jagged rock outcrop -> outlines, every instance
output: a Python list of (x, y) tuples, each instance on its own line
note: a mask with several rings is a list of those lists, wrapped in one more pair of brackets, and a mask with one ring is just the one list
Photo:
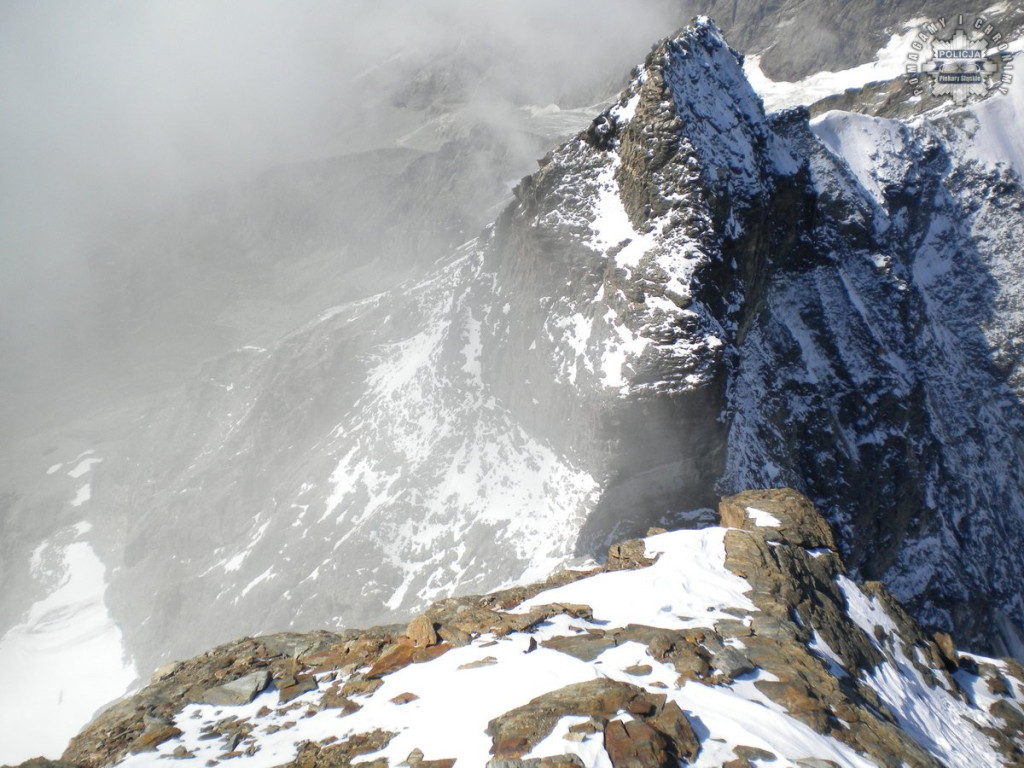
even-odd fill
[[(256, 766), (324, 768), (362, 761), (375, 766), (550, 768), (593, 765), (598, 754), (617, 768), (655, 768), (693, 762), (739, 766), (781, 758), (798, 765), (949, 767), (1016, 765), (1024, 758), (1024, 671), (1015, 663), (959, 654), (948, 637), (929, 638), (880, 584), (857, 585), (848, 578), (828, 526), (805, 497), (785, 489), (747, 492), (721, 500), (721, 517), (731, 527), (656, 533), (644, 541), (644, 563), (559, 574), (547, 582), (488, 595), (444, 600), (408, 624), (363, 631), (296, 633), (244, 639), (158, 671), (149, 687), (108, 709), (75, 740), (62, 759), (70, 766), (143, 768), (169, 757)], [(208, 704), (208, 690), (266, 674), (275, 682), (248, 704)], [(292, 700), (287, 687), (303, 677), (315, 684)]]

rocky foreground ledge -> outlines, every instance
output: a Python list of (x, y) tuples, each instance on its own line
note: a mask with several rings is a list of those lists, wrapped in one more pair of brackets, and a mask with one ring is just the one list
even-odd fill
[(848, 578), (828, 526), (807, 500), (792, 490), (748, 491), (721, 501), (721, 528), (660, 532), (615, 546), (601, 569), (561, 572), (542, 584), (438, 602), (406, 627), (380, 627), (363, 631), (291, 633), (244, 639), (159, 669), (148, 687), (110, 707), (72, 741), (59, 764), (83, 768), (164, 766), (216, 766), (225, 761), (232, 768), (370, 766), (531, 768), (703, 766), (912, 766), (1024, 765), (1024, 670), (1017, 664), (958, 653), (948, 635), (927, 636), (878, 583), (857, 584)]

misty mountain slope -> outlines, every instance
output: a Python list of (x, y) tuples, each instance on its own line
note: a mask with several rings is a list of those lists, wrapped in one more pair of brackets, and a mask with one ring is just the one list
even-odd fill
[(720, 501), (722, 527), (657, 533), (613, 546), (604, 568), (560, 572), (541, 583), (436, 603), (407, 625), (243, 638), (157, 670), (149, 686), (110, 707), (75, 738), (61, 759), (80, 768), (120, 765), (135, 768), (165, 764), (166, 759), (224, 761), (251, 768), (286, 765), (535, 766), (552, 768), (630, 766), (895, 766), (968, 768), (1019, 764), (1024, 748), (1024, 670), (1016, 663), (959, 653), (947, 635), (927, 636), (879, 583), (858, 584), (848, 577), (827, 524), (801, 495), (786, 489), (746, 492)]
[[(681, 68), (675, 88), (694, 87), (702, 105), (686, 118), (695, 129), (685, 142), (675, 133), (682, 123), (661, 100), (661, 74), (642, 75), (614, 112), (623, 126), (635, 113), (666, 124), (663, 141), (690, 147), (657, 171), (638, 129), (633, 152), (594, 148), (584, 135), (554, 153), (483, 242), (471, 245), (427, 281), (340, 308), (267, 350), (243, 350), (212, 365), (186, 393), (187, 412), (171, 404), (127, 451), (138, 465), (113, 481), (124, 499), (125, 547), (105, 550), (122, 561), (110, 590), (115, 607), (140, 631), (138, 649), (163, 655), (239, 631), (330, 621), (368, 623), (386, 609), (408, 611), (449, 590), (492, 586), (546, 570), (573, 551), (581, 531), (599, 547), (613, 530), (706, 504), (723, 460), (721, 331), (714, 313), (725, 303), (716, 287), (705, 288), (693, 275), (709, 274), (723, 261), (699, 178), (700, 164), (718, 158), (717, 174), (764, 141), (754, 163), (728, 185), (737, 212), (769, 194), (777, 163), (795, 169), (795, 162), (769, 133), (750, 86), (732, 99), (744, 82), (734, 57), (707, 25), (662, 50), (659, 66)], [(609, 256), (633, 231), (614, 177), (619, 167), (636, 178), (636, 206), (659, 205), (663, 219), (643, 238)], [(184, 631), (177, 627), (198, 611), (204, 617)], [(661, 172), (674, 187), (667, 190), (656, 182)], [(724, 123), (702, 126), (707, 114)]]
[[(160, 527), (188, 559), (179, 566), (183, 578), (211, 587), (210, 606), (249, 604), (255, 624), (316, 621), (322, 615), (350, 624), (385, 605), (398, 609), (457, 583), (470, 584), (517, 571), (505, 559), (546, 573), (562, 554), (563, 540), (573, 537), (573, 510), (593, 487), (593, 480), (524, 432), (481, 386), (473, 334), (478, 333), (464, 295), (479, 271), (476, 254), (467, 251), (427, 281), (340, 308), (288, 337), (272, 351), (246, 350), (210, 371), (211, 378), (188, 393), (189, 400), (208, 403), (208, 409), (183, 422), (175, 410), (140, 439), (140, 447), (156, 446), (156, 456), (142, 462), (145, 472), (159, 460), (161, 444), (189, 444), (198, 426), (206, 440), (188, 466), (168, 465), (153, 479), (155, 487), (175, 489), (151, 507), (171, 512), (151, 515), (125, 549), (125, 567), (147, 571), (167, 555), (148, 546)], [(172, 534), (181, 527), (218, 546), (206, 549)], [(240, 527), (237, 509), (246, 510)]]
[[(10, 355), (27, 363), (4, 382), (5, 410), (0, 416), (15, 435), (67, 422), (134, 395), (176, 384), (202, 361), (244, 344), (260, 345), (273, 341), (333, 304), (387, 290), (421, 273), (491, 221), (508, 197), (512, 181), (528, 171), (552, 138), (531, 132), (531, 120), (500, 126), (477, 122), (429, 152), (397, 147), (357, 153), (271, 170), (245, 182), (204, 191), (126, 219), (98, 234), (72, 276), (79, 282), (66, 306), (35, 330), (31, 313), (17, 319), (26, 326)], [(47, 418), (28, 405), (44, 401), (52, 412)], [(111, 382), (110, 369), (120, 372)]]
[[(124, 690), (132, 657), (114, 623), (104, 637), (110, 642), (93, 668), (103, 685), (69, 673), (88, 646), (64, 641), (93, 630), (86, 617), (107, 614), (105, 587), (118, 564), (144, 536), (123, 539), (129, 527), (144, 519), (154, 494), (162, 506), (170, 498), (156, 482), (180, 483), (186, 466), (164, 442), (168, 434), (145, 430), (165, 410), (173, 413), (172, 422), (194, 425), (196, 433), (177, 433), (185, 457), (202, 450), (204, 430), (219, 430), (221, 415), (205, 409), (262, 348), (343, 298), (364, 297), (431, 270), (433, 262), (493, 218), (515, 179), (535, 165), (534, 157), (577, 118), (562, 115), (555, 121), (524, 119), (499, 125), (481, 120), (428, 153), (399, 148), (362, 153), (270, 171), (255, 180), (209, 191), (127, 220), (106, 234), (83, 260), (90, 266), (85, 275), (71, 271), (64, 280), (80, 282), (59, 312), (49, 314), (45, 298), (27, 314), (5, 307), (22, 327), (5, 336), (8, 375), (2, 375), (4, 444), (0, 449), (0, 584), (0, 666), (19, 693), (2, 712), (20, 740), (6, 739), (7, 755), (56, 754), (92, 709)], [(158, 613), (179, 611), (192, 600), (186, 573), (158, 601)], [(69, 717), (64, 728), (39, 733), (38, 714), (59, 701)], [(102, 578), (94, 581), (69, 554), (85, 547), (103, 559)], [(197, 534), (186, 538), (189, 547), (206, 550), (211, 507), (199, 505)], [(96, 592), (64, 603), (54, 596), (63, 584), (94, 583)], [(34, 686), (28, 670), (44, 665), (60, 670), (46, 686)], [(235, 348), (222, 364), (195, 364)], [(84, 475), (75, 469), (88, 456), (98, 459)], [(156, 449), (141, 442), (140, 435), (155, 435)], [(167, 554), (189, 561), (188, 550)], [(169, 536), (178, 537), (182, 528), (171, 525)], [(335, 616), (334, 604), (318, 615)]]

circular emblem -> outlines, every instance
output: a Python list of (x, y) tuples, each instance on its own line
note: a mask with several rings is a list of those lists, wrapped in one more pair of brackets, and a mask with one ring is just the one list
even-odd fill
[(984, 98), (996, 92), (1006, 93), (1013, 78), (1012, 56), (1002, 34), (983, 16), (969, 17), (962, 14), (955, 17), (942, 17), (924, 25), (913, 39), (906, 67), (909, 82), (915, 96), (923, 96), (927, 92), (936, 97), (950, 100), (959, 105)]

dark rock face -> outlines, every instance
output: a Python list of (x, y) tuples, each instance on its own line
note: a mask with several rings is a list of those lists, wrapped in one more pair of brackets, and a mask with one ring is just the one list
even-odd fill
[[(502, 216), (486, 254), (518, 320), (498, 317), (483, 359), (495, 391), (530, 429), (580, 458), (603, 489), (577, 540), (577, 552), (591, 552), (611, 539), (640, 532), (661, 510), (710, 505), (703, 489), (713, 477), (721, 490), (788, 484), (808, 494), (838, 527), (840, 544), (858, 573), (887, 582), (931, 628), (956, 631), (976, 647), (1019, 653), (1024, 564), (1014, 544), (1024, 536), (1024, 456), (1015, 437), (1024, 423), (1011, 340), (1024, 329), (1015, 307), (1020, 275), (1007, 246), (1024, 235), (1023, 217), (996, 212), (1024, 210), (1021, 187), (1011, 171), (990, 173), (963, 149), (964, 117), (936, 117), (912, 130), (898, 123), (807, 126), (807, 113), (798, 110), (767, 118), (737, 70), (735, 57), (709, 25), (694, 31), (658, 47), (604, 122), (616, 142), (566, 144), (517, 190), (517, 204)], [(556, 315), (592, 317), (583, 364), (571, 371), (575, 391), (540, 389), (545, 360), (576, 357), (540, 323), (521, 323), (535, 301)], [(584, 227), (602, 227), (586, 215), (587, 197), (602, 200), (601, 165), (609, 162), (632, 233), (598, 262), (576, 246)], [(609, 330), (598, 320), (612, 316), (646, 344), (619, 399), (606, 404), (592, 390)], [(853, 172), (840, 157), (858, 131), (880, 146), (868, 168), (855, 157)], [(571, 295), (548, 298), (535, 285), (570, 285)], [(999, 184), (998, 202), (978, 204), (977, 190)], [(536, 419), (552, 406), (565, 420)], [(599, 462), (581, 444), (601, 447)], [(517, 374), (532, 386), (515, 390)], [(532, 356), (513, 352), (529, 345)]]
[[(954, 130), (945, 117), (910, 130), (897, 123), (871, 124), (839, 117), (815, 127), (824, 147), (791, 118), (781, 117), (777, 126), (808, 154), (816, 216), (799, 237), (806, 245), (771, 257), (770, 269), (763, 273), (730, 386), (730, 460), (721, 487), (790, 484), (811, 496), (836, 526), (850, 564), (866, 577), (885, 580), (930, 627), (956, 631), (973, 645), (1019, 653), (1019, 631), (995, 629), (1021, 620), (1017, 606), (1022, 569), (1015, 544), (1022, 536), (1022, 454), (1014, 437), (1021, 423), (1020, 388), (1014, 382), (1014, 364), (1001, 368), (997, 361), (1018, 359), (1002, 349), (1021, 322), (1012, 308), (1017, 269), (1008, 259), (1008, 239), (1024, 235), (1022, 218), (1012, 214), (979, 240), (982, 223), (995, 213), (966, 199), (991, 183), (980, 166), (942, 139)], [(834, 159), (853, 132), (875, 130), (883, 147), (868, 173), (852, 174)], [(1000, 204), (1020, 205), (1021, 188), (1011, 186)]]

